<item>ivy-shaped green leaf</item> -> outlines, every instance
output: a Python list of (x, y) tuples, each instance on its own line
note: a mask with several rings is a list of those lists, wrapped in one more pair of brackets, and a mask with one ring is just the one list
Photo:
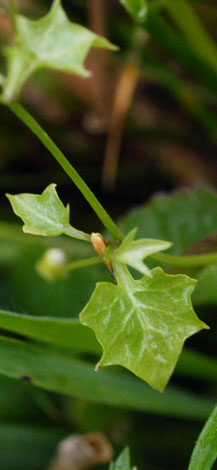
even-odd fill
[(6, 194), (16, 215), (18, 215), (24, 221), (23, 232), (33, 234), (47, 236), (57, 236), (63, 234), (76, 238), (88, 241), (90, 240), (90, 236), (76, 229), (70, 225), (69, 218), (70, 217), (69, 204), (65, 207), (59, 198), (56, 191), (56, 184), (50, 184), (43, 192), (41, 195), (29, 194), (27, 193), (15, 195)]
[(152, 254), (167, 249), (173, 244), (166, 241), (151, 239), (142, 239), (134, 241), (135, 234), (136, 236), (137, 229), (135, 228), (125, 237), (118, 249), (114, 250), (112, 255), (112, 259), (122, 263), (126, 264), (149, 276), (151, 276), (150, 271), (143, 261), (143, 259)]
[(134, 280), (125, 266), (117, 263), (114, 266), (118, 286), (108, 283), (98, 283), (89, 302), (80, 315), (81, 322), (92, 329), (103, 348), (103, 354), (97, 366), (121, 365), (129, 369), (136, 375), (146, 381), (155, 389), (162, 391), (170, 378), (182, 349), (185, 339), (207, 326), (200, 321), (193, 310), (190, 297), (196, 282), (185, 275), (166, 275), (161, 268), (156, 268), (151, 271), (152, 278), (146, 276), (139, 280)]
[(82, 26), (72, 23), (66, 15), (61, 5), (61, 0), (54, 0), (49, 13), (44, 17), (36, 21), (32, 21), (22, 16), (17, 16), (16, 21), (16, 33), (14, 43), (15, 44), (4, 49), (8, 60), (8, 76), (4, 87), (3, 98), (6, 101), (13, 99), (20, 91), (23, 85), (33, 72), (42, 68), (46, 68), (58, 70), (76, 74), (85, 77), (90, 73), (84, 68), (84, 62), (91, 47), (101, 47), (109, 49), (115, 49), (117, 48), (104, 38), (99, 36)]

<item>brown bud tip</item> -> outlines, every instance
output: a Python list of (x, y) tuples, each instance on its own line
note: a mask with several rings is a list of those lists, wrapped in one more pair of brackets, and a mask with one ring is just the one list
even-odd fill
[(98, 255), (101, 256), (104, 254), (106, 247), (106, 243), (103, 237), (100, 233), (92, 233), (91, 236), (91, 241), (94, 248)]
[(113, 450), (110, 443), (104, 434), (100, 433), (91, 433), (86, 435), (73, 435), (68, 437), (59, 443), (56, 454), (50, 465), (49, 470), (85, 470), (91, 468), (95, 465), (106, 463), (112, 459), (113, 455)]

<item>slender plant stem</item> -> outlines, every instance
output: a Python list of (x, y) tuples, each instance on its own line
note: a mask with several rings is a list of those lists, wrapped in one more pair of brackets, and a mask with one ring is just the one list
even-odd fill
[(9, 7), (8, 5), (9, 11), (9, 16), (12, 30), (13, 36), (16, 32), (16, 8), (15, 1), (13, 0), (9, 0)]
[(86, 267), (102, 263), (102, 261), (99, 257), (95, 256), (97, 257), (88, 258), (77, 260), (67, 264), (67, 271), (70, 271)]
[(100, 203), (84, 181), (77, 172), (54, 142), (32, 116), (31, 116), (19, 103), (16, 102), (8, 104), (9, 109), (32, 131), (50, 152), (60, 165), (80, 191), (88, 202), (99, 218), (105, 227), (115, 239), (122, 240), (123, 236), (120, 230)]
[(161, 253), (152, 254), (150, 257), (151, 258), (162, 263), (164, 263), (168, 265), (180, 267), (195, 267), (204, 266), (208, 264), (217, 264), (217, 252), (213, 252), (215, 253), (200, 254), (196, 255), (182, 256), (177, 256)]
[(118, 262), (113, 262), (112, 264), (114, 272), (115, 278), (119, 286), (120, 286), (125, 290), (129, 291), (131, 289), (132, 281), (132, 277), (126, 265)]
[(74, 238), (85, 241), (90, 242), (91, 242), (91, 236), (88, 234), (82, 231), (78, 230), (73, 227), (69, 226), (70, 227), (64, 230), (64, 234), (73, 238)]

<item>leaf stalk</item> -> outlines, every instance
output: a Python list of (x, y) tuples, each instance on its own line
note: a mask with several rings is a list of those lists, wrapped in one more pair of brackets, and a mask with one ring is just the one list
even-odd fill
[(126, 264), (121, 263), (117, 262), (113, 262), (112, 265), (114, 272), (116, 282), (117, 280), (118, 285), (122, 287), (123, 289), (128, 291), (129, 288), (131, 288), (132, 280), (132, 278)]
[(78, 230), (73, 227), (69, 226), (70, 227), (64, 230), (64, 234), (73, 238), (74, 238), (85, 241), (89, 242), (91, 241), (90, 236), (90, 235), (82, 231)]
[(71, 271), (82, 268), (98, 264), (102, 263), (101, 259), (100, 258), (96, 256), (97, 257), (86, 258), (77, 260), (67, 264), (66, 268), (68, 272)]
[(210, 252), (210, 253), (194, 255), (182, 256), (177, 256), (168, 254), (160, 253), (153, 254), (149, 257), (152, 259), (160, 262), (161, 263), (165, 263), (165, 264), (177, 267), (197, 267), (204, 266), (208, 264), (217, 264), (217, 252)]
[(24, 107), (17, 102), (13, 102), (8, 104), (9, 109), (35, 134), (42, 143), (50, 152), (59, 164), (77, 187), (83, 195), (89, 204), (95, 212), (105, 227), (108, 231), (115, 239), (119, 240), (123, 240), (123, 235), (115, 223), (87, 185), (67, 159), (62, 152), (58, 147), (43, 129), (39, 124)]

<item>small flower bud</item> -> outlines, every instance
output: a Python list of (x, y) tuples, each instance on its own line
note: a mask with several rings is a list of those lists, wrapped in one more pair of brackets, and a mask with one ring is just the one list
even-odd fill
[(36, 269), (39, 274), (48, 282), (53, 282), (65, 278), (67, 273), (67, 261), (65, 253), (63, 250), (55, 248), (49, 249), (45, 252), (40, 260), (36, 264)]
[(103, 256), (105, 252), (106, 247), (106, 243), (104, 238), (103, 237), (100, 233), (92, 233), (91, 236), (91, 241), (93, 246), (95, 250), (99, 256)]

